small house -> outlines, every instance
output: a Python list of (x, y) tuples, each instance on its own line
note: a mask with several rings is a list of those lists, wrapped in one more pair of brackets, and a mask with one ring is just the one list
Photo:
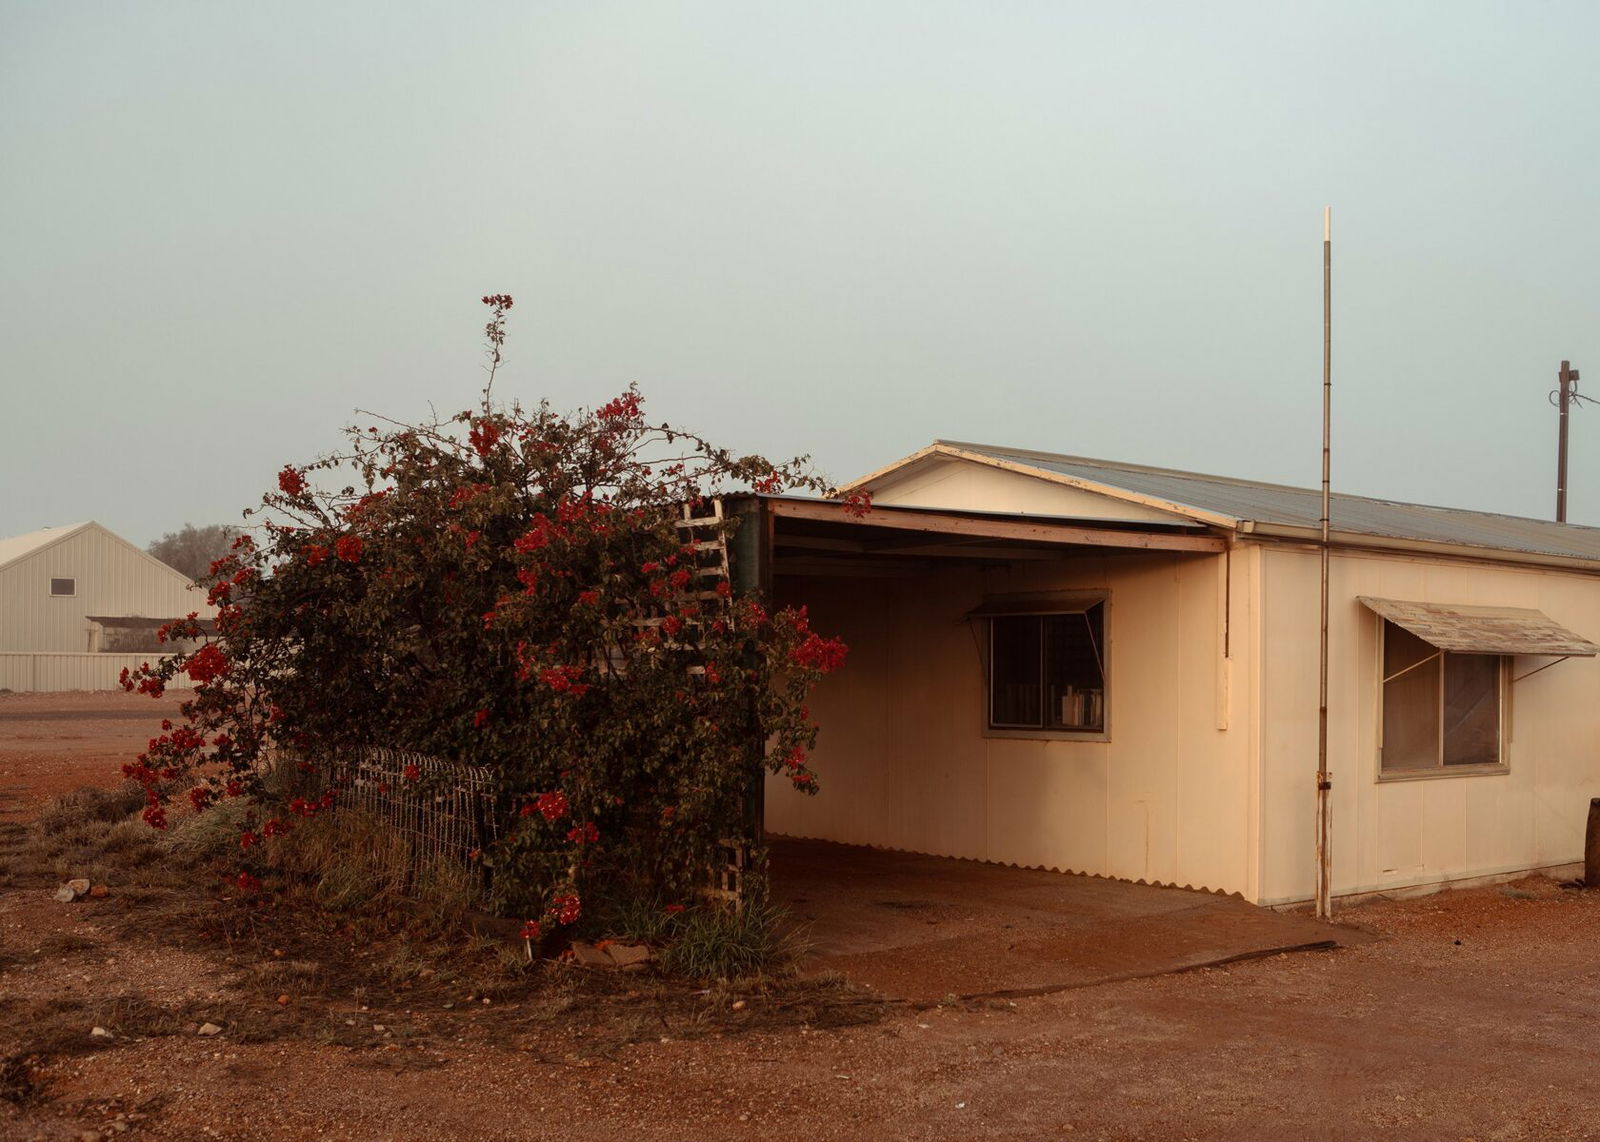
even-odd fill
[(215, 611), (186, 576), (92, 521), (0, 539), (0, 689), (29, 691), (113, 689), (123, 668), (137, 666), (164, 649), (156, 640), (156, 630), (167, 621), (194, 613), (208, 616)]
[[(749, 501), (735, 551), (779, 602), (807, 606), (816, 628), (844, 637), (849, 661), (819, 688), (811, 710), (823, 729), (814, 760), (823, 792), (805, 798), (770, 778), (764, 826), (774, 833), (1229, 892), (1266, 905), (1310, 899), (1315, 884), (1319, 714), (1321, 503), (1320, 491), (1037, 452), (940, 441), (849, 486), (873, 497), (861, 515), (841, 503), (766, 496)], [(1336, 494), (1330, 512), (1328, 771), (1331, 776), (1331, 885), (1335, 896), (1407, 889), (1567, 865), (1582, 858), (1588, 804), (1600, 786), (1600, 529)]]

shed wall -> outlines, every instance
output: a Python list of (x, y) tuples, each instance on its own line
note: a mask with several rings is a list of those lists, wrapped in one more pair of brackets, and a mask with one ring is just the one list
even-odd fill
[[(807, 604), (817, 629), (841, 635), (851, 648), (847, 665), (820, 686), (811, 707), (822, 729), (814, 760), (822, 790), (815, 798), (796, 794), (782, 778), (769, 779), (766, 823), (773, 832), (1022, 865), (1253, 893), (1253, 775), (1249, 737), (1233, 713), (1221, 637), (1229, 564), (1226, 558), (1119, 553), (1007, 569), (944, 571), (913, 579), (779, 579), (780, 594)], [(982, 623), (963, 617), (988, 595), (1063, 589), (1107, 589), (1108, 735), (1107, 741), (1019, 739), (986, 736)], [(1239, 613), (1248, 611), (1249, 591), (1231, 591)]]
[[(203, 592), (191, 588), (184, 577), (100, 527), (91, 526), (0, 570), (0, 651), (35, 651), (77, 653), (90, 651), (88, 615), (141, 616), (155, 618), (179, 617), (191, 613), (212, 614)], [(75, 578), (75, 596), (51, 596), (51, 578)]]
[[(1511, 685), (1506, 710), (1506, 774), (1448, 774), (1417, 780), (1380, 780), (1381, 623), (1355, 597), (1365, 595), (1424, 602), (1537, 608), (1578, 634), (1600, 639), (1600, 580), (1579, 574), (1380, 555), (1339, 553), (1332, 559), (1330, 578), (1329, 758), (1333, 782), (1333, 891), (1354, 893), (1439, 883), (1581, 861), (1589, 798), (1600, 795), (1600, 661), (1573, 658)], [(1262, 663), (1262, 747), (1265, 796), (1261, 876), (1264, 903), (1309, 899), (1314, 881), (1314, 778), (1317, 760), (1318, 615), (1319, 561), (1315, 549), (1274, 548), (1262, 552), (1263, 619), (1258, 650)], [(1512, 675), (1523, 675), (1551, 658), (1514, 658)]]

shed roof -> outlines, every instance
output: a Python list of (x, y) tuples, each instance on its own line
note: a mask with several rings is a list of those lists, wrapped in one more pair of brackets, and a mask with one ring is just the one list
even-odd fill
[(0, 538), (0, 568), (32, 555), (93, 525), (93, 521), (84, 521), (60, 527), (47, 528), (9, 538)]
[[(990, 464), (1165, 509), (1198, 520), (1247, 531), (1313, 532), (1321, 527), (1321, 490), (1000, 446), (940, 440), (930, 448), (856, 482), (851, 487), (867, 486), (912, 463), (943, 456)], [(1330, 527), (1337, 535), (1438, 544), (1584, 561), (1600, 561), (1600, 528), (1336, 493), (1331, 496)]]

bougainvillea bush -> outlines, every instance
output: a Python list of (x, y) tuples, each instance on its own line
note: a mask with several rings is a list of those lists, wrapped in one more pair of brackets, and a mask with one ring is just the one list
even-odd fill
[[(489, 767), (496, 776), (502, 839), (480, 855), (501, 911), (527, 920), (530, 937), (578, 921), (586, 901), (622, 887), (669, 901), (691, 895), (720, 841), (743, 832), (751, 788), (764, 772), (783, 773), (804, 794), (817, 788), (806, 758), (817, 733), (804, 705), (811, 686), (843, 660), (844, 646), (811, 630), (804, 609), (771, 611), (759, 596), (734, 591), (708, 541), (732, 524), (682, 529), (684, 509), (702, 514), (719, 491), (823, 490), (801, 461), (777, 464), (716, 448), (695, 434), (647, 422), (637, 390), (575, 415), (496, 404), (491, 395), (511, 298), (489, 297), (490, 381), (477, 408), (419, 426), (384, 422), (347, 429), (347, 448), (310, 464), (286, 466), (258, 512), (261, 523), (212, 566), (208, 585), (217, 620), (209, 637), (191, 617), (164, 632), (202, 645), (125, 676), (125, 687), (158, 694), (179, 674), (195, 683), (181, 714), (127, 770), (147, 788), (146, 821), (165, 828), (170, 790), (180, 787), (197, 812), (230, 798), (246, 798), (241, 848), (260, 846), (339, 803), (338, 758), (381, 745)], [(270, 761), (290, 755), (295, 781), (264, 781)], [(400, 780), (426, 796), (426, 777), (409, 767)]]

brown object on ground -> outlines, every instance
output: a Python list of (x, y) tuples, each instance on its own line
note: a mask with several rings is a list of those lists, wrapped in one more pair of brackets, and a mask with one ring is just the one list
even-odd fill
[[(565, 993), (462, 1004), (463, 989), (423, 1000), (413, 988), (315, 993), (312, 969), (263, 945), (252, 963), (222, 942), (206, 954), (171, 944), (185, 933), (145, 923), (126, 891), (68, 908), (48, 900), (53, 883), (0, 872), (0, 1036), (0, 1138), (74, 1139), (91, 1131), (139, 1138), (476, 1140), (485, 1138), (676, 1139), (1191, 1139), (1278, 1142), (1283, 1139), (1530, 1140), (1593, 1138), (1600, 1111), (1593, 1012), (1600, 938), (1600, 893), (1567, 890), (1544, 878), (1340, 910), (1383, 938), (1362, 946), (1282, 956), (1024, 998), (896, 1006), (871, 1023), (778, 1026), (758, 1019), (776, 1001), (754, 992), (722, 1022), (656, 1003), (647, 992), (617, 991), (613, 1033), (600, 1036)], [(20, 1028), (35, 1014), (61, 1022), (63, 1038), (43, 1059), (18, 1058)], [(249, 980), (275, 980), (286, 970), (308, 983), (287, 1008)], [(610, 972), (569, 973), (630, 988), (645, 978)], [(208, 1018), (230, 1029), (216, 1038), (195, 1033)], [(697, 1002), (707, 1011), (732, 997), (715, 989)], [(351, 939), (342, 952), (355, 962), (367, 950)]]
[(824, 842), (771, 837), (772, 898), (810, 925), (811, 970), (837, 972), (888, 997), (923, 1001), (1037, 994), (1272, 955), (1370, 942), (1366, 932), (1256, 907), (1237, 897)]

